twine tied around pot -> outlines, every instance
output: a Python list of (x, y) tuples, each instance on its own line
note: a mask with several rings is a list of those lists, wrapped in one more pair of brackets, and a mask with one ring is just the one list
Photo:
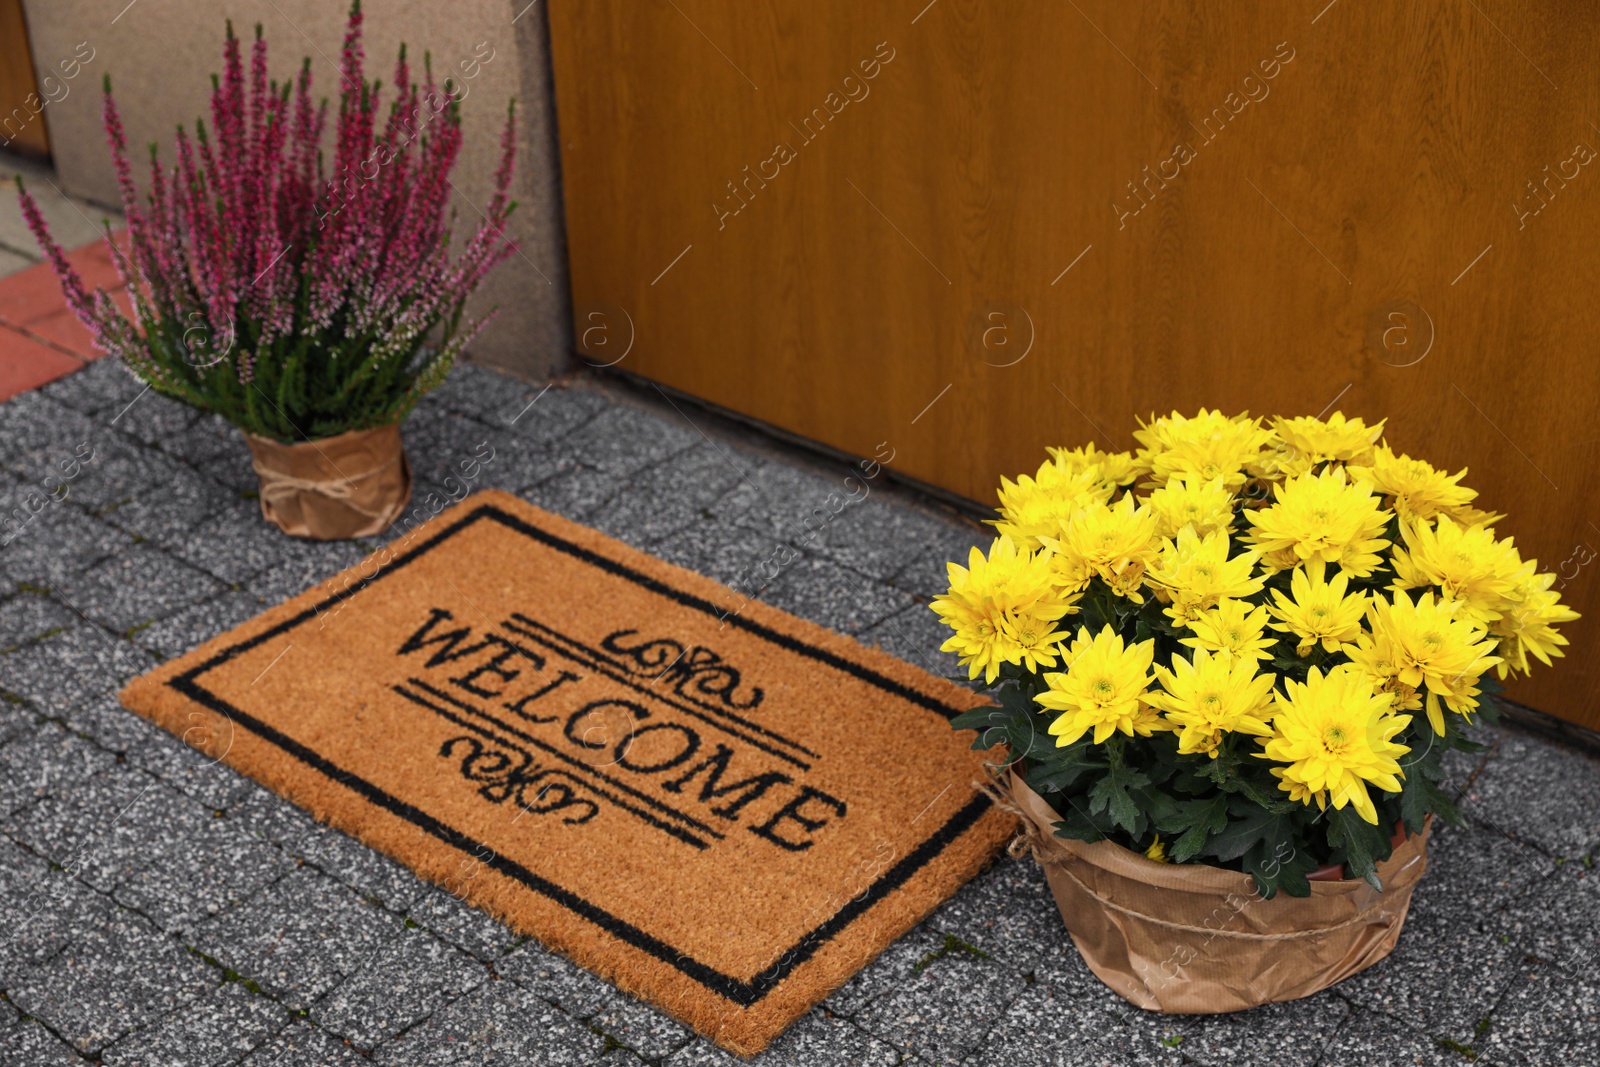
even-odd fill
[[(997, 807), (1019, 818), (1019, 831), (1006, 848), (1012, 859), (1031, 853), (1051, 877), (1064, 876), (1083, 894), (1100, 906), (1139, 922), (1186, 934), (1260, 942), (1291, 941), (1319, 937), (1349, 927), (1369, 925), (1398, 926), (1406, 913), (1403, 905), (1396, 916), (1392, 900), (1374, 892), (1369, 903), (1339, 921), (1272, 932), (1244, 930), (1220, 930), (1207, 926), (1173, 921), (1128, 906), (1085, 882), (1072, 868), (1086, 859), (1080, 852), (1059, 839), (1040, 822), (1039, 813), (1019, 804), (1008, 777), (1016, 772), (1009, 764), (984, 764), (988, 779), (973, 782), (973, 787), (991, 800)], [(1385, 873), (1401, 883), (1404, 897), (1408, 902), (1411, 887), (1421, 872), (1411, 873), (1415, 866), (1426, 861), (1421, 851), (1402, 860), (1397, 869)], [(1128, 862), (1157, 863), (1126, 849)], [(1179, 870), (1184, 865), (1166, 865)]]
[(252, 466), (260, 481), (259, 497), (265, 504), (278, 505), (301, 493), (313, 493), (340, 502), (346, 507), (370, 519), (379, 519), (385, 509), (368, 509), (355, 502), (360, 499), (356, 490), (357, 484), (379, 475), (401, 461), (402, 457), (397, 455), (378, 466), (355, 475), (343, 475), (333, 480), (297, 477), (264, 467), (253, 458)]
[(397, 424), (350, 432), (323, 439), (289, 444), (245, 434), (260, 487), (259, 498), (263, 517), (293, 536), (319, 540), (353, 539), (378, 534), (391, 524), (410, 499), (412, 480)]

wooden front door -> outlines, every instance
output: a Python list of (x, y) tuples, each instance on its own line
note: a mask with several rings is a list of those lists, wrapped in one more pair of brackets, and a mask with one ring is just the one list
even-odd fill
[(43, 115), (44, 99), (38, 91), (21, 0), (0, 0), (0, 149), (34, 155), (48, 155), (49, 142)]
[(1600, 726), (1595, 628), (1600, 612), (1599, 426), (1600, 159), (1599, 14), (1580, 0), (1364, 5), (1323, 1), (1237, 4), (852, 0), (554, 0), (551, 17), (576, 329), (584, 354), (849, 452), (868, 456), (888, 441), (898, 471), (989, 503), (999, 476), (1033, 469), (1051, 443), (1131, 448), (1135, 415), (1201, 408), (1387, 418), (1390, 444), (1468, 475), (1528, 555), (1563, 575), (1563, 594), (1588, 617), (1568, 628), (1573, 654), (1511, 695), (1574, 721)]

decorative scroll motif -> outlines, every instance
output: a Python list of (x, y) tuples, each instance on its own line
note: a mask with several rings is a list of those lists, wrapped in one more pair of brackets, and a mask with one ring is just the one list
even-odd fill
[(439, 750), (442, 757), (457, 757), (457, 748), (466, 747), (466, 754), (461, 758), (460, 773), (470, 781), (481, 783), (478, 793), (495, 804), (502, 804), (510, 799), (522, 810), (536, 814), (563, 813), (562, 821), (570, 826), (588, 822), (599, 813), (599, 805), (592, 799), (578, 795), (583, 783), (559, 769), (542, 767), (533, 761), (531, 754), (518, 748), (501, 749), (487, 746), (473, 736), (460, 736), (446, 741)]
[(761, 687), (748, 687), (740, 694), (742, 678), (739, 670), (727, 664), (714, 650), (698, 645), (687, 648), (680, 642), (665, 638), (649, 639), (630, 644), (624, 643), (624, 639), (639, 634), (638, 630), (625, 629), (612, 632), (601, 641), (601, 647), (623, 659), (622, 666), (637, 676), (647, 676), (670, 685), (679, 696), (705, 707), (744, 710), (757, 708), (765, 697)]

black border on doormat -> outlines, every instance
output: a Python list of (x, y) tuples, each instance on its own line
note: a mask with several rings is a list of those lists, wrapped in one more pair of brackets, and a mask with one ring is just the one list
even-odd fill
[(992, 806), (988, 797), (979, 793), (918, 846), (779, 957), (777, 962), (750, 980), (738, 979), (692, 958), (602, 908), (553, 883), (336, 764), (199, 685), (199, 677), (260, 644), (315, 618), (485, 518), (688, 607), (717, 617), (781, 647), (854, 676), (900, 698), (951, 719), (959, 710), (862, 665), (736, 614), (722, 614), (711, 602), (676, 588), (529, 523), (492, 504), (483, 504), (419, 545), (378, 568), (370, 576), (252, 638), (240, 642), (167, 682), (173, 690), (245, 727), (294, 758), (449, 845), (472, 856), (636, 948), (669, 965), (708, 990), (746, 1008), (754, 1005), (834, 936), (909, 879), (967, 830)]

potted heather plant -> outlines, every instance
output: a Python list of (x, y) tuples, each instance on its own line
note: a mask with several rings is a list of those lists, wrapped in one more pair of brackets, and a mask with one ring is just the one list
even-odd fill
[(122, 125), (107, 77), (103, 114), (128, 225), (126, 252), (114, 241), (110, 249), (133, 302), (127, 317), (105, 292), (89, 293), (52, 238), (30, 194), (18, 184), (25, 218), (59, 275), (67, 302), (104, 349), (156, 391), (221, 416), (242, 431), (260, 479), (262, 514), (290, 534), (317, 539), (361, 537), (386, 529), (409, 499), (411, 480), (398, 427), (422, 395), (442, 382), (459, 354), (488, 317), (465, 322), (466, 301), (490, 269), (515, 250), (502, 229), (515, 204), (508, 199), (514, 156), (514, 110), (507, 116), (494, 191), (478, 228), (452, 256), (451, 173), (462, 145), (460, 99), (449, 80), (436, 86), (429, 63), (420, 86), (413, 80), (402, 45), (386, 112), (380, 102), (380, 86), (363, 78), (362, 12), (355, 0), (345, 32), (331, 155), (322, 152), (329, 101), (313, 102), (310, 58), (291, 83), (268, 80), (266, 43), (258, 25), (247, 71), (231, 22), (226, 31), (223, 75), (213, 77), (210, 122), (176, 132), (176, 162), (165, 168), (152, 145), (149, 188), (142, 196), (135, 186)]
[(946, 644), (995, 703), (957, 716), (954, 726), (978, 730), (976, 746), (1004, 751), (995, 794), (1018, 813), (1075, 942), (1096, 974), (1135, 1005), (1164, 1011), (1220, 1012), (1309, 995), (1382, 959), (1394, 946), (1425, 859), (1432, 818), (1458, 821), (1441, 760), (1450, 749), (1478, 750), (1463, 728), (1478, 717), (1493, 723), (1499, 681), (1562, 654), (1558, 626), (1575, 619), (1535, 560), (1526, 560), (1461, 479), (1379, 443), (1384, 427), (1345, 417), (1254, 419), (1205, 411), (1154, 419), (1136, 432), (1137, 454), (1058, 448), (1034, 475), (1002, 480), (994, 545), (949, 568), (950, 588), (932, 607), (954, 633)]

